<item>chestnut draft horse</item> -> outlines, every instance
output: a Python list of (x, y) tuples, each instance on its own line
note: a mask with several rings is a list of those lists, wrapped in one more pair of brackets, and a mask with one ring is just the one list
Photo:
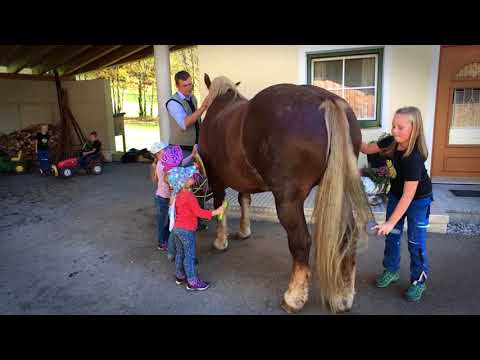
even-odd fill
[[(238, 236), (245, 239), (251, 235), (249, 215), (250, 194), (271, 191), (274, 196), (278, 218), (287, 233), (289, 249), (293, 259), (293, 266), (288, 288), (284, 295), (281, 307), (291, 313), (300, 311), (308, 299), (310, 277), (309, 256), (312, 242), (304, 214), (304, 201), (313, 187), (319, 185), (315, 202), (313, 234), (315, 253), (315, 269), (319, 281), (322, 303), (327, 303), (333, 312), (349, 310), (353, 303), (354, 293), (356, 251), (359, 239), (367, 239), (365, 228), (371, 214), (357, 169), (357, 160), (361, 142), (361, 132), (355, 115), (348, 103), (338, 96), (321, 88), (306, 85), (280, 84), (268, 87), (249, 100), (238, 93), (237, 85), (225, 77), (218, 77), (212, 81), (205, 73), (205, 83), (209, 91), (208, 98), (209, 107), (201, 127), (199, 154), (203, 160), (213, 194), (215, 207), (220, 206), (225, 198), (225, 189), (229, 187), (239, 192), (238, 200), (241, 206), (240, 230)], [(227, 221), (225, 215), (217, 224), (217, 233), (213, 246), (221, 251), (228, 247)]]

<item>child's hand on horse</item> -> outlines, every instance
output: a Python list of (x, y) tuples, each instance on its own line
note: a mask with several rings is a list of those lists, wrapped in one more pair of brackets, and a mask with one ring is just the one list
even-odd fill
[(225, 209), (222, 204), (222, 206), (221, 206), (216, 209), (212, 211), (212, 215), (214, 216), (221, 215), (224, 213)]
[(374, 229), (377, 229), (377, 235), (388, 235), (393, 229), (395, 225), (388, 222), (384, 222), (386, 223), (380, 224), (375, 226)]

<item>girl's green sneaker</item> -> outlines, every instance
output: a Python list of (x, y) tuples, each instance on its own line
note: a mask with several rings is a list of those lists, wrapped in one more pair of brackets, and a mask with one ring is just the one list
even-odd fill
[(425, 283), (412, 283), (405, 293), (407, 300), (412, 301), (418, 301), (422, 298), (423, 293), (426, 289), (426, 287)]
[(389, 286), (390, 284), (399, 280), (400, 276), (398, 272), (391, 272), (387, 270), (384, 270), (383, 274), (378, 277), (376, 281), (376, 286), (380, 288), (385, 288)]

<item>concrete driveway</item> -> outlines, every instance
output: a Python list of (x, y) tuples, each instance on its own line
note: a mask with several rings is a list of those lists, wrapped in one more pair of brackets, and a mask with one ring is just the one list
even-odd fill
[[(148, 164), (108, 164), (102, 176), (78, 176), (69, 180), (28, 175), (0, 177), (0, 307), (0, 314), (284, 314), (279, 305), (288, 282), (291, 264), (285, 232), (279, 224), (253, 221), (253, 236), (247, 241), (231, 241), (228, 252), (218, 253), (211, 249), (214, 233), (214, 222), (208, 231), (198, 235), (198, 250), (201, 276), (212, 283), (211, 289), (200, 293), (190, 293), (174, 283), (174, 265), (167, 261), (165, 254), (156, 250), (153, 187), (148, 178)], [(402, 254), (401, 281), (387, 289), (376, 289), (372, 283), (381, 269), (384, 239), (371, 236), (368, 249), (360, 255), (357, 273), (357, 296), (350, 314), (480, 314), (480, 241), (478, 237), (447, 234), (429, 234), (428, 241), (432, 272), (423, 301), (417, 304), (405, 301), (401, 295), (408, 284), (409, 258), (405, 239)], [(309, 301), (301, 314), (330, 314), (319, 304), (318, 289), (313, 287)], [(237, 230), (238, 220), (230, 219), (230, 232)]]

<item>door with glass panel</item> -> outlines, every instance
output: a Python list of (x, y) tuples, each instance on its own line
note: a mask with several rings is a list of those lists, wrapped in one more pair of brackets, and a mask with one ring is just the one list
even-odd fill
[(469, 45), (471, 46), (441, 46), (438, 85), (432, 160), (432, 176), (473, 177), (480, 177), (480, 46)]

